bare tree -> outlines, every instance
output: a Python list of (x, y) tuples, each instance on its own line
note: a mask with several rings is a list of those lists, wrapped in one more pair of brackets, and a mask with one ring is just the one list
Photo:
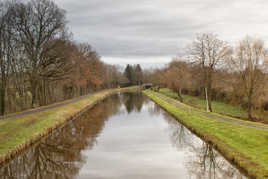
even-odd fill
[(6, 95), (7, 85), (10, 69), (12, 58), (13, 56), (14, 46), (12, 30), (10, 22), (11, 18), (9, 10), (12, 3), (0, 1), (0, 79), (0, 99), (1, 115), (4, 115), (6, 106), (5, 105)]
[(177, 92), (178, 96), (180, 101), (183, 102), (182, 91), (182, 89), (184, 89), (188, 87), (189, 80), (191, 77), (191, 75), (189, 71), (189, 64), (188, 64), (184, 61), (180, 60), (177, 58), (175, 58), (169, 65), (165, 74), (167, 80), (165, 82), (169, 88)]
[(218, 39), (217, 35), (213, 34), (199, 34), (196, 38), (192, 44), (189, 49), (189, 54), (190, 54), (189, 58), (195, 63), (196, 63), (201, 66), (202, 71), (204, 88), (207, 89), (208, 105), (210, 113), (212, 110), (211, 99), (212, 101), (212, 92), (213, 78), (214, 70), (219, 67), (222, 63), (231, 53), (232, 52), (230, 47), (228, 46), (227, 42)]
[(53, 55), (53, 50), (57, 44), (58, 41), (54, 39), (59, 38), (61, 33), (65, 27), (65, 12), (57, 7), (57, 5), (53, 1), (47, 0), (32, 0), (26, 3), (16, 3), (12, 11), (13, 17), (11, 18), (14, 28), (18, 34), (18, 38), (17, 41), (22, 44), (23, 44), (24, 48), (25, 57), (22, 61), (23, 65), (24, 63), (26, 73), (29, 79), (32, 97), (32, 107), (36, 105), (38, 87), (40, 82), (43, 78), (43, 71), (45, 71), (51, 75), (51, 71), (55, 71), (52, 74), (56, 76), (55, 69), (62, 65), (62, 59)]
[(92, 59), (97, 58), (98, 60), (99, 56), (96, 51), (93, 50), (90, 44), (86, 43), (81, 43), (77, 45), (80, 53), (85, 57), (88, 59), (86, 60), (88, 60)]
[(253, 101), (257, 99), (260, 95), (259, 91), (263, 89), (265, 78), (264, 72), (263, 70), (264, 64), (268, 62), (267, 50), (264, 46), (263, 41), (256, 39), (251, 38), (247, 37), (241, 41), (236, 49), (234, 58), (231, 58), (230, 61), (234, 71), (239, 73), (238, 77), (239, 79), (237, 82), (239, 83), (243, 93), (247, 97), (248, 118), (252, 120), (252, 113)]
[(116, 67), (108, 65), (103, 62), (98, 54), (88, 43), (80, 44), (71, 41), (71, 34), (66, 26), (65, 11), (61, 9), (55, 4), (53, 0), (31, 0), (27, 1), (7, 0), (0, 0), (0, 115), (4, 115), (4, 113), (15, 112), (39, 105), (44, 105), (85, 94), (93, 90), (108, 88), (116, 86), (124, 81), (123, 75)]

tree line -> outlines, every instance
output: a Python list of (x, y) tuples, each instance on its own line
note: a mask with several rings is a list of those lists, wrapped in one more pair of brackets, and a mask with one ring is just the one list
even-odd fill
[(250, 37), (246, 37), (234, 45), (218, 38), (217, 34), (205, 33), (203, 34), (198, 34), (191, 44), (185, 49), (186, 55), (174, 58), (168, 65), (166, 68), (154, 70), (154, 71), (147, 75), (154, 84), (170, 88), (177, 92), (179, 100), (183, 101), (182, 93), (197, 96), (207, 97), (209, 111), (213, 111), (212, 100), (222, 101), (233, 104), (240, 105), (248, 111), (248, 118), (252, 120), (255, 118), (252, 111), (255, 110), (268, 110), (268, 56), (267, 49), (264, 44), (264, 41)]
[(127, 81), (125, 81), (127, 86), (135, 85), (139, 85), (143, 84), (144, 78), (143, 71), (140, 65), (141, 64), (133, 65), (128, 64), (125, 69), (123, 74), (124, 76)]
[(116, 66), (106, 64), (100, 60), (102, 59), (89, 43), (77, 43), (72, 40), (72, 33), (68, 30), (65, 10), (58, 7), (53, 1), (49, 0), (11, 1), (0, 0), (0, 114), (3, 115), (12, 112), (19, 111), (38, 106), (50, 104), (59, 101), (86, 94), (92, 91), (108, 88), (116, 87), (126, 79)]

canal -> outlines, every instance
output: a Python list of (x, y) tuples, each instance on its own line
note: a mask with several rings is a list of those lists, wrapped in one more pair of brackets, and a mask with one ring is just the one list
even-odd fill
[(194, 179), (227, 179), (231, 178), (238, 179), (242, 179), (246, 178), (234, 167), (209, 145), (204, 142), (189, 131), (166, 112), (160, 108), (153, 102), (143, 95), (139, 93), (125, 93), (111, 96), (93, 108), (74, 121), (70, 122), (64, 128), (57, 131), (52, 135), (29, 149), (1, 168), (0, 169), (0, 178), (8, 179), (12, 178), (16, 179), (41, 178), (47, 179), (62, 178), (101, 179)]

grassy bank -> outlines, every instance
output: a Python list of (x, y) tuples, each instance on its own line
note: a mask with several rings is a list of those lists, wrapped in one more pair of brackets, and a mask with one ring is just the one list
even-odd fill
[(66, 122), (73, 119), (96, 104), (97, 103), (107, 97), (115, 93), (120, 92), (136, 90), (139, 88), (137, 87), (130, 87), (132, 88), (113, 89), (102, 91), (94, 94), (84, 99), (82, 99), (73, 103), (62, 106), (44, 111), (31, 114), (20, 117), (12, 118), (0, 121), (0, 164), (14, 157), (18, 153), (30, 145), (36, 142), (42, 138), (50, 134), (53, 130), (58, 128), (63, 127)]
[[(212, 107), (214, 112), (225, 115), (243, 119), (247, 119), (247, 111), (243, 109), (243, 108), (239, 106), (235, 106), (222, 102), (216, 101), (212, 101)], [(195, 97), (187, 95), (182, 95), (183, 99), (184, 99), (184, 103), (200, 109), (206, 110), (206, 102), (205, 100), (198, 97)], [(256, 117), (263, 120), (263, 122), (268, 123), (268, 112), (260, 111), (254, 111), (253, 114)], [(166, 88), (162, 88), (159, 92), (175, 99), (178, 99), (178, 97), (176, 93), (171, 90)]]
[[(179, 108), (174, 105), (174, 104), (179, 102), (162, 94), (153, 92), (148, 90), (143, 92), (153, 100), (173, 115), (182, 123), (188, 128), (206, 141), (210, 143), (221, 153), (230, 161), (234, 163), (242, 169), (252, 178), (268, 178), (268, 131), (252, 127), (242, 126), (237, 124), (230, 121), (221, 121), (210, 118), (200, 114), (199, 109), (192, 109), (183, 104), (179, 104), (183, 107)], [(238, 118), (233, 120), (237, 122)]]

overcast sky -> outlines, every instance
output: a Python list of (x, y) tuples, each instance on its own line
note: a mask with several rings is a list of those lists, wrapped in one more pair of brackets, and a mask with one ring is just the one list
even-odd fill
[(171, 60), (176, 54), (181, 53), (181, 49), (191, 42), (197, 33), (217, 33), (221, 39), (234, 43), (247, 35), (268, 40), (268, 0), (55, 0), (58, 5), (67, 11), (68, 24), (74, 35), (74, 39), (80, 42), (89, 42), (97, 51), (105, 62), (116, 64), (139, 63), (158, 66)]

